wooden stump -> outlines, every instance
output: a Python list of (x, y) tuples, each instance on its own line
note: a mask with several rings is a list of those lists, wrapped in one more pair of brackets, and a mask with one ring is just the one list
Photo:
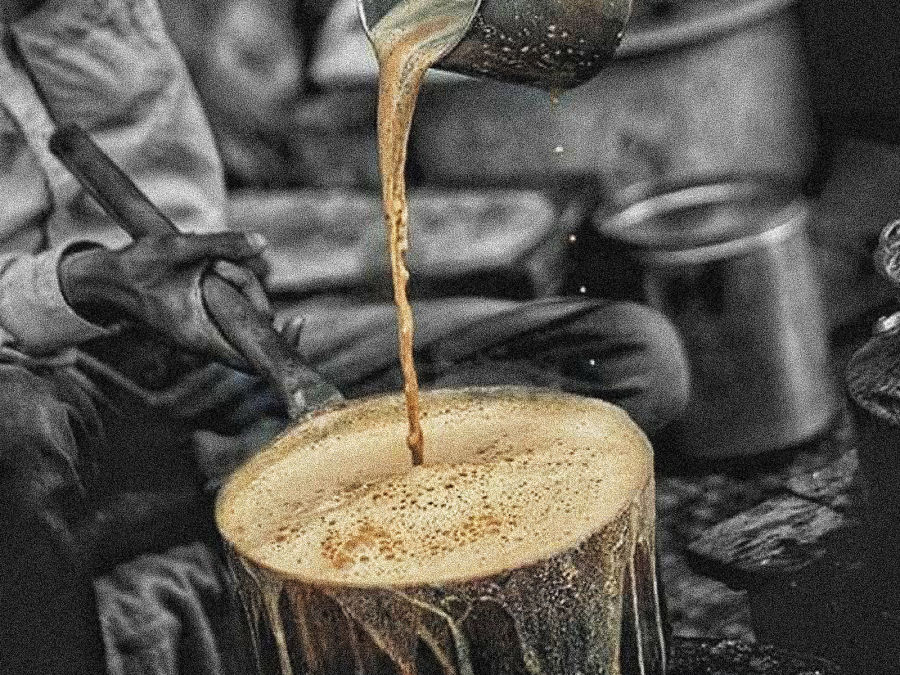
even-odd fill
[[(279, 508), (258, 510), (242, 500), (266, 481), (261, 477), (293, 453), (302, 453), (306, 464), (317, 465), (323, 455), (340, 465), (356, 454), (356, 477), (331, 475), (318, 484), (320, 501), (324, 485), (355, 483), (354, 506), (370, 488), (389, 480), (399, 494), (404, 472), (412, 477), (403, 446), (403, 409), (400, 397), (382, 397), (354, 403), (296, 427), (235, 475), (223, 491), (217, 507), (218, 523), (230, 546), (230, 561), (253, 626), (267, 626), (274, 636), (282, 673), (394, 675), (616, 675), (622, 673), (663, 674), (666, 660), (661, 605), (655, 571), (653, 453), (644, 436), (620, 410), (602, 402), (543, 392), (505, 389), (431, 392), (423, 400), (425, 439), (440, 437), (448, 416), (476, 426), (484, 448), (509, 434), (509, 416), (486, 426), (477, 417), (497, 405), (530, 411), (531, 425), (516, 442), (539, 445), (545, 432), (568, 439), (561, 425), (570, 423), (581, 444), (571, 455), (579, 464), (577, 483), (556, 454), (531, 447), (526, 480), (540, 483), (556, 470), (572, 484), (557, 484), (558, 496), (549, 498), (546, 519), (556, 530), (563, 503), (589, 483), (597, 493), (584, 501), (608, 515), (586, 525), (582, 503), (573, 506), (572, 527), (544, 547), (516, 538), (515, 518), (504, 520), (499, 511), (481, 511), (476, 486), (489, 483), (500, 462), (526, 461), (523, 454), (492, 456), (480, 466), (476, 444), (454, 445), (449, 436), (442, 438), (440, 459), (426, 440), (426, 471), (455, 470), (467, 509), (442, 518), (438, 506), (426, 512), (425, 521), (438, 533), (452, 530), (456, 521), (487, 524), (473, 537), (440, 554), (450, 559), (473, 562), (455, 568), (423, 562), (423, 572), (410, 576), (390, 568), (379, 578), (359, 578), (340, 568), (303, 561), (296, 570), (286, 569), (282, 554), (264, 557), (271, 532), (292, 532), (290, 526), (255, 528), (234, 510), (281, 518)], [(376, 423), (383, 433), (399, 437), (371, 463), (358, 454), (379, 453), (363, 443), (349, 449), (330, 443), (336, 435), (352, 436)], [(365, 551), (375, 551), (398, 523), (381, 520), (373, 508)], [(312, 535), (303, 534), (303, 547), (289, 548), (290, 556), (315, 557)], [(333, 561), (360, 553), (343, 539)], [(630, 469), (618, 480), (609, 472), (624, 461)], [(470, 553), (468, 546), (493, 552), (486, 559)], [(527, 494), (543, 494), (529, 483), (517, 486)], [(507, 515), (515, 512), (516, 495), (505, 502)], [(481, 470), (477, 481), (465, 482)]]

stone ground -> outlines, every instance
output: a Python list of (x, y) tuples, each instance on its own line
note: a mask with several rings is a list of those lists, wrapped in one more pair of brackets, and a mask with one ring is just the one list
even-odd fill
[(757, 503), (753, 496), (755, 486), (752, 480), (739, 481), (722, 474), (704, 476), (662, 475), (657, 480), (658, 538), (664, 585), (673, 630), (676, 634), (688, 637), (713, 637), (753, 641), (754, 635), (744, 592), (732, 591), (724, 583), (697, 573), (690, 568), (683, 552), (685, 546), (696, 531), (726, 519), (742, 510), (744, 504), (751, 506)]
[[(894, 146), (846, 137), (834, 146), (829, 175), (815, 201), (810, 234), (823, 284), (825, 306), (831, 331), (833, 373), (839, 384), (851, 354), (866, 341), (875, 318), (897, 310), (890, 287), (878, 279), (870, 256), (881, 228), (900, 214), (900, 192), (897, 188), (897, 177), (900, 173), (900, 151)], [(736, 475), (725, 467), (707, 467), (702, 471), (689, 472), (675, 467), (661, 467), (657, 483), (658, 517), (661, 560), (674, 632), (679, 635), (750, 639), (755, 638), (745, 593), (732, 591), (725, 584), (691, 570), (683, 553), (685, 544), (705, 529), (763, 501), (777, 487), (764, 472)], [(831, 444), (852, 444), (853, 426), (845, 413), (818, 441), (823, 450)]]
[[(664, 464), (658, 469), (657, 484), (658, 538), (663, 580), (674, 634), (687, 637), (701, 637), (754, 641), (755, 637), (745, 591), (733, 591), (723, 582), (692, 570), (684, 553), (685, 546), (706, 529), (760, 503), (780, 490), (782, 485), (763, 467), (757, 472), (737, 473), (724, 463), (720, 466), (706, 465), (701, 469), (690, 470), (680, 466), (668, 466)], [(853, 352), (864, 340), (871, 321), (879, 312), (875, 311), (853, 323), (851, 327), (835, 332), (832, 338), (832, 360), (835, 376), (841, 383), (843, 370)], [(845, 409), (813, 445), (824, 450), (834, 444), (849, 444), (853, 442), (852, 423)]]

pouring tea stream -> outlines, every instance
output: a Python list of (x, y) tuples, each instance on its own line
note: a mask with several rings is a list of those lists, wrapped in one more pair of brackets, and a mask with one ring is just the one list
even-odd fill
[(413, 316), (407, 293), (409, 274), (405, 261), (410, 239), (405, 179), (407, 148), (417, 96), (426, 72), (432, 65), (460, 72), (549, 88), (554, 93), (586, 81), (610, 60), (621, 38), (631, 6), (630, 0), (572, 1), (545, 5), (474, 0), (402, 0), (398, 2), (359, 0), (360, 15), (377, 57), (379, 68), (378, 127), (379, 165), (395, 302), (397, 308), (399, 356), (403, 374), (409, 428), (406, 440), (415, 466), (423, 463), (424, 441), (420, 424), (418, 383), (413, 358)]

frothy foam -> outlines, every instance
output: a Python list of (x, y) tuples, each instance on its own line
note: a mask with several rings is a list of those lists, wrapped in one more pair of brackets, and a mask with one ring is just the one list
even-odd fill
[(424, 396), (425, 465), (412, 468), (405, 444), (405, 417), (401, 398), (371, 400), (316, 419), (292, 431), (238, 473), (221, 494), (217, 512), (220, 528), (238, 551), (260, 565), (285, 576), (314, 583), (377, 586), (434, 583), (483, 576), (545, 558), (588, 537), (624, 511), (650, 479), (652, 460), (646, 439), (622, 411), (598, 401), (530, 394), (515, 397), (459, 392), (432, 392)]

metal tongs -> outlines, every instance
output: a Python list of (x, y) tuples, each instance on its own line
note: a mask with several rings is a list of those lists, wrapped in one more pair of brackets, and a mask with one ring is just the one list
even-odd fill
[[(339, 391), (318, 373), (300, 360), (299, 356), (270, 324), (233, 285), (210, 271), (202, 279), (202, 293), (207, 310), (224, 337), (243, 357), (251, 370), (267, 379), (284, 400), (291, 419), (298, 419), (318, 409), (344, 400)], [(74, 123), (58, 128), (49, 141), (49, 149), (72, 173), (83, 187), (112, 219), (134, 239), (166, 233), (178, 229), (140, 190), (122, 170), (100, 149), (83, 129)]]

